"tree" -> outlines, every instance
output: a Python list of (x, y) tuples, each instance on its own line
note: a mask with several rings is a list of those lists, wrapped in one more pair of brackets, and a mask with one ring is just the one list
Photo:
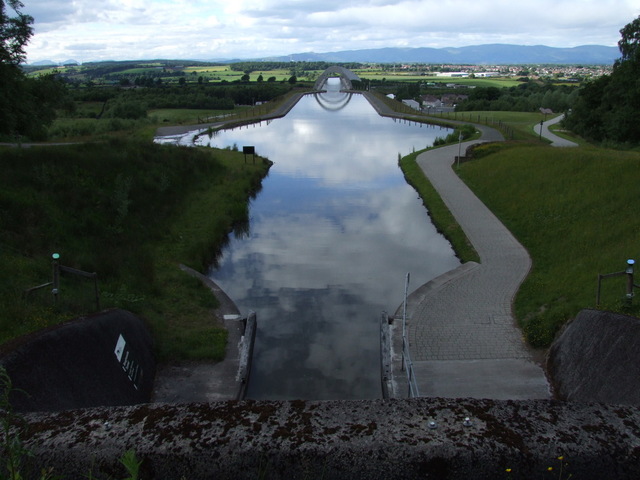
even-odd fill
[[(0, 0), (0, 134), (5, 136), (22, 135), (35, 139), (43, 139), (46, 135), (46, 126), (54, 120), (54, 108), (59, 105), (64, 97), (64, 90), (61, 83), (54, 76), (45, 76), (37, 78), (28, 78), (19, 66), (26, 59), (25, 48), (33, 32), (32, 26), (33, 17), (21, 13), (22, 3), (18, 0)], [(13, 10), (13, 17), (7, 12)]]
[(622, 57), (615, 62), (612, 74), (586, 84), (582, 89), (571, 114), (565, 119), (565, 126), (586, 138), (601, 142), (606, 141), (618, 143), (638, 144), (640, 140), (640, 85), (637, 80), (640, 75), (640, 16), (620, 30), (621, 38), (618, 44)]
[[(0, 0), (0, 65), (11, 65), (16, 66), (25, 60), (26, 56), (25, 51), (25, 47), (33, 33), (32, 25), (33, 21), (33, 17), (21, 13), (20, 9), (24, 6), (19, 0), (5, 0)], [(11, 17), (7, 15), (7, 6), (14, 11), (15, 16)]]
[(640, 17), (635, 19), (635, 20), (628, 24), (620, 30), (621, 37), (622, 37), (618, 44), (619, 49), (623, 57), (615, 63), (633, 60), (638, 61), (640, 49), (639, 50), (640, 38)]

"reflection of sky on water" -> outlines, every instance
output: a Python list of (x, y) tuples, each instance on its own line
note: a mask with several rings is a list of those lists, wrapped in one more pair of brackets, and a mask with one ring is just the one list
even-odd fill
[[(392, 313), (402, 300), (405, 274), (410, 271), (413, 288), (458, 265), (449, 244), (435, 230), (414, 190), (406, 184), (396, 162), (399, 155), (431, 145), (435, 137), (448, 133), (437, 127), (420, 126), (379, 117), (362, 96), (353, 94), (342, 110), (332, 111), (320, 105), (313, 96), (304, 97), (285, 118), (200, 139), (201, 143), (220, 147), (254, 145), (257, 152), (275, 162), (259, 196), (252, 202), (250, 232), (245, 238), (232, 238), (211, 277), (234, 299), (243, 312), (256, 311), (259, 325), (248, 397), (275, 399), (305, 398), (310, 399), (375, 398), (380, 397), (379, 322), (382, 309)], [(331, 105), (337, 105), (342, 94), (327, 94)]]

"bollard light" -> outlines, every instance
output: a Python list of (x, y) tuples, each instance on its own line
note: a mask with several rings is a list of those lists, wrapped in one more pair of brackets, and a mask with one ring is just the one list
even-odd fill
[(434, 430), (432, 429), (437, 429), (437, 423), (434, 421), (430, 421), (428, 425), (428, 428)]
[(625, 273), (629, 274), (633, 274), (634, 272), (634, 267), (635, 261), (632, 259), (628, 259), (627, 262), (627, 267), (625, 271)]

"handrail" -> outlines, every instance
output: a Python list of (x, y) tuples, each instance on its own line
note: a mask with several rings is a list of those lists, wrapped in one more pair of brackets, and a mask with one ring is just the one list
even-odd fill
[(416, 380), (409, 349), (409, 344), (406, 333), (406, 323), (407, 315), (406, 311), (407, 305), (408, 289), (410, 278), (410, 273), (407, 272), (405, 284), (402, 319), (402, 368), (406, 373), (408, 385), (408, 398), (420, 397), (418, 386)]

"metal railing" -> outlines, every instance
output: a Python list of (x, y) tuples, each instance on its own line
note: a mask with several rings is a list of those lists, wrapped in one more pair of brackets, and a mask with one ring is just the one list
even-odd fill
[(57, 305), (60, 292), (60, 276), (61, 272), (89, 279), (93, 281), (93, 294), (95, 302), (96, 310), (100, 311), (100, 297), (97, 279), (97, 273), (93, 272), (87, 272), (59, 264), (60, 255), (55, 252), (52, 256), (52, 281), (24, 290), (23, 295), (25, 300), (29, 298), (31, 294), (37, 291), (52, 286), (51, 293), (53, 297), (53, 303)]
[(409, 348), (409, 343), (406, 332), (407, 308), (407, 304), (408, 290), (410, 278), (410, 274), (407, 272), (405, 284), (402, 319), (402, 370), (406, 372), (408, 387), (408, 398), (414, 398), (420, 396), (411, 358)]
[(626, 289), (625, 300), (630, 304), (635, 295), (634, 288), (640, 288), (640, 285), (636, 285), (634, 282), (634, 268), (635, 260), (632, 259), (628, 259), (626, 268), (624, 271), (607, 274), (598, 274), (598, 283), (596, 295), (596, 307), (600, 306), (602, 280), (604, 279), (626, 275), (627, 279), (626, 284)]

